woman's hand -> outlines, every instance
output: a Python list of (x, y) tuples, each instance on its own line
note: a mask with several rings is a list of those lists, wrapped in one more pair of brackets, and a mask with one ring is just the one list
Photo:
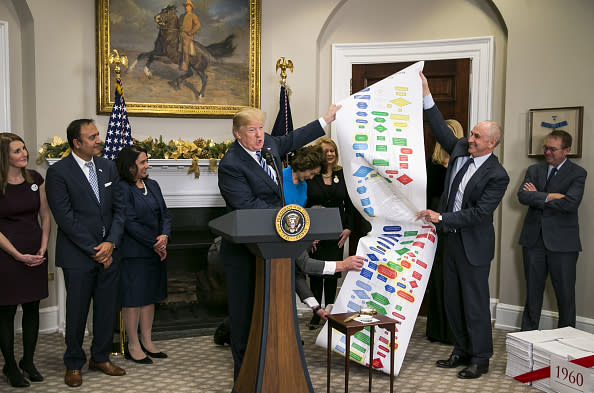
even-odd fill
[(19, 262), (21, 262), (30, 267), (32, 267), (37, 266), (41, 264), (45, 261), (45, 257), (43, 255), (21, 254), (16, 258)]
[(167, 255), (167, 251), (166, 249), (168, 242), (168, 238), (166, 235), (162, 234), (162, 235), (157, 236), (156, 241), (153, 245), (153, 249), (159, 256), (161, 261), (165, 260)]
[(349, 229), (344, 229), (341, 234), (338, 243), (338, 247), (341, 248), (343, 247), (346, 241), (349, 237), (351, 233), (351, 230)]
[(331, 314), (322, 308), (315, 313), (324, 321), (327, 321), (327, 315)]
[(47, 251), (47, 247), (42, 246), (37, 252), (36, 255), (41, 256), (45, 256), (45, 254)]

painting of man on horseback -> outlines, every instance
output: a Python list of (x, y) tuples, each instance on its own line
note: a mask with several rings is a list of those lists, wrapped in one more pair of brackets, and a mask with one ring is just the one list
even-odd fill
[(101, 113), (110, 111), (113, 104), (113, 79), (106, 59), (110, 50), (115, 48), (130, 59), (131, 67), (122, 74), (126, 89), (128, 113), (158, 114), (178, 116), (231, 116), (242, 107), (259, 105), (260, 45), (260, 0), (98, 0), (99, 18), (97, 49), (99, 56), (97, 64), (99, 84), (98, 103)]
[(182, 50), (182, 61), (180, 65), (180, 70), (184, 71), (188, 71), (188, 64), (190, 55), (195, 55), (195, 51), (193, 43), (194, 41), (194, 36), (200, 28), (200, 23), (198, 18), (192, 11), (194, 6), (191, 0), (186, 0), (184, 4), (186, 12), (180, 19), (181, 20), (180, 31), (180, 42)]
[(192, 13), (194, 6), (190, 0), (185, 1), (186, 13), (182, 15), (183, 19), (178, 18), (175, 5), (170, 5), (161, 10), (154, 18), (155, 23), (159, 26), (159, 32), (153, 50), (139, 54), (131, 66), (130, 71), (134, 69), (138, 62), (146, 58), (145, 74), (149, 77), (153, 76), (149, 68), (154, 61), (179, 64), (179, 69), (184, 73), (168, 83), (175, 89), (179, 89), (182, 82), (196, 74), (202, 79), (201, 89), (196, 93), (196, 98), (204, 97), (206, 87), (208, 80), (206, 70), (213, 58), (231, 56), (235, 49), (233, 42), (234, 34), (229, 35), (225, 40), (206, 47), (194, 40), (193, 36), (200, 29), (200, 24), (196, 15)]

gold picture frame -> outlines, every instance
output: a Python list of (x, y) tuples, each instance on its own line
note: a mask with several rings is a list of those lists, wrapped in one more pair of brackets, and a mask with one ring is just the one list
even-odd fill
[(575, 107), (545, 108), (537, 109), (530, 109), (528, 118), (529, 126), (529, 134), (528, 157), (544, 157), (543, 147), (546, 136), (554, 129), (567, 131), (572, 137), (571, 153), (566, 156), (579, 159), (582, 155), (583, 117), (584, 106), (577, 106)]
[[(128, 115), (175, 117), (197, 117), (220, 118), (232, 117), (237, 110), (247, 106), (260, 107), (260, 50), (261, 28), (261, 0), (191, 0), (195, 7), (193, 11), (199, 19), (200, 28), (195, 35), (188, 69), (193, 74), (186, 79), (179, 79), (187, 73), (181, 70), (180, 59), (181, 42), (173, 43), (176, 38), (170, 35), (174, 21), (165, 17), (184, 14), (184, 0), (96, 0), (97, 42), (96, 50), (97, 70), (97, 114), (110, 114), (114, 101), (115, 76), (110, 70), (109, 55), (115, 49), (128, 57), (129, 69), (122, 67), (122, 77)], [(204, 72), (207, 80), (205, 84), (197, 71)], [(150, 76), (143, 70), (149, 61)]]

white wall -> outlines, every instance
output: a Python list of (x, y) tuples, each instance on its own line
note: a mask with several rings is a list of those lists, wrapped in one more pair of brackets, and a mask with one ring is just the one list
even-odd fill
[[(594, 33), (594, 3), (588, 0), (568, 0), (561, 2), (553, 0), (495, 0), (507, 25), (509, 34), (506, 73), (505, 117), (504, 162), (512, 180), (503, 203), (503, 229), (501, 240), (501, 274), (500, 301), (505, 304), (524, 306), (524, 280), (521, 251), (517, 243), (526, 208), (518, 203), (516, 194), (528, 166), (539, 161), (527, 158), (527, 112), (534, 108), (584, 106), (584, 119), (583, 158), (573, 160), (592, 174), (594, 170), (594, 158), (592, 154), (594, 143), (592, 136), (594, 101), (594, 78), (591, 65), (594, 60), (594, 49), (590, 43)], [(594, 295), (594, 288), (590, 282), (594, 274), (594, 250), (591, 239), (594, 233), (594, 207), (591, 202), (593, 197), (592, 178), (587, 178), (583, 202), (579, 209), (582, 246), (584, 250), (580, 255), (577, 268), (577, 315), (594, 319), (594, 309), (590, 302)], [(554, 310), (556, 306), (552, 289), (549, 284), (543, 309)]]
[[(594, 5), (588, 0), (423, 0), (376, 0), (364, 2), (353, 0), (305, 0), (298, 2), (287, 0), (262, 0), (261, 81), (261, 108), (268, 113), (267, 126), (271, 127), (278, 107), (278, 76), (274, 70), (276, 59), (283, 55), (295, 63), (295, 72), (288, 75), (288, 82), (293, 91), (291, 102), (295, 125), (301, 125), (324, 113), (330, 102), (331, 45), (335, 43), (434, 40), (447, 38), (495, 36), (495, 80), (492, 118), (504, 124), (505, 137), (500, 156), (511, 177), (511, 183), (501, 208), (501, 248), (492, 270), (491, 295), (512, 306), (523, 305), (523, 277), (517, 240), (524, 210), (516, 201), (515, 193), (526, 167), (535, 161), (526, 157), (526, 113), (529, 108), (584, 105), (584, 158), (576, 161), (587, 169), (593, 169), (591, 134), (594, 78), (587, 71), (594, 58), (592, 46)], [(62, 0), (54, 3), (44, 0), (12, 0), (12, 4), (23, 4), (18, 12), (6, 2), (0, 3), (0, 20), (12, 19), (16, 27), (21, 17), (21, 37), (11, 47), (11, 91), (22, 96), (14, 98), (13, 121), (31, 130), (37, 148), (54, 135), (65, 136), (65, 126), (76, 117), (96, 117), (99, 130), (106, 129), (107, 116), (96, 116), (95, 43), (95, 0)], [(162, 135), (166, 138), (212, 137), (217, 140), (230, 138), (231, 119), (193, 119), (132, 117), (131, 121), (136, 138)], [(593, 232), (591, 199), (592, 189), (587, 181), (585, 201), (581, 208), (582, 239), (585, 247), (578, 266), (578, 315), (594, 319), (594, 310), (584, 299), (594, 298), (594, 291), (586, 279), (593, 276), (592, 251), (588, 244)], [(549, 300), (545, 307), (555, 309)]]

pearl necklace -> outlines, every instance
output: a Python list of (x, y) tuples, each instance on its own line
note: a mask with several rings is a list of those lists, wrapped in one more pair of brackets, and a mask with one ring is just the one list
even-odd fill
[(141, 178), (140, 180), (143, 186), (144, 190), (143, 195), (147, 196), (146, 195), (148, 194), (148, 190), (143, 180)]

